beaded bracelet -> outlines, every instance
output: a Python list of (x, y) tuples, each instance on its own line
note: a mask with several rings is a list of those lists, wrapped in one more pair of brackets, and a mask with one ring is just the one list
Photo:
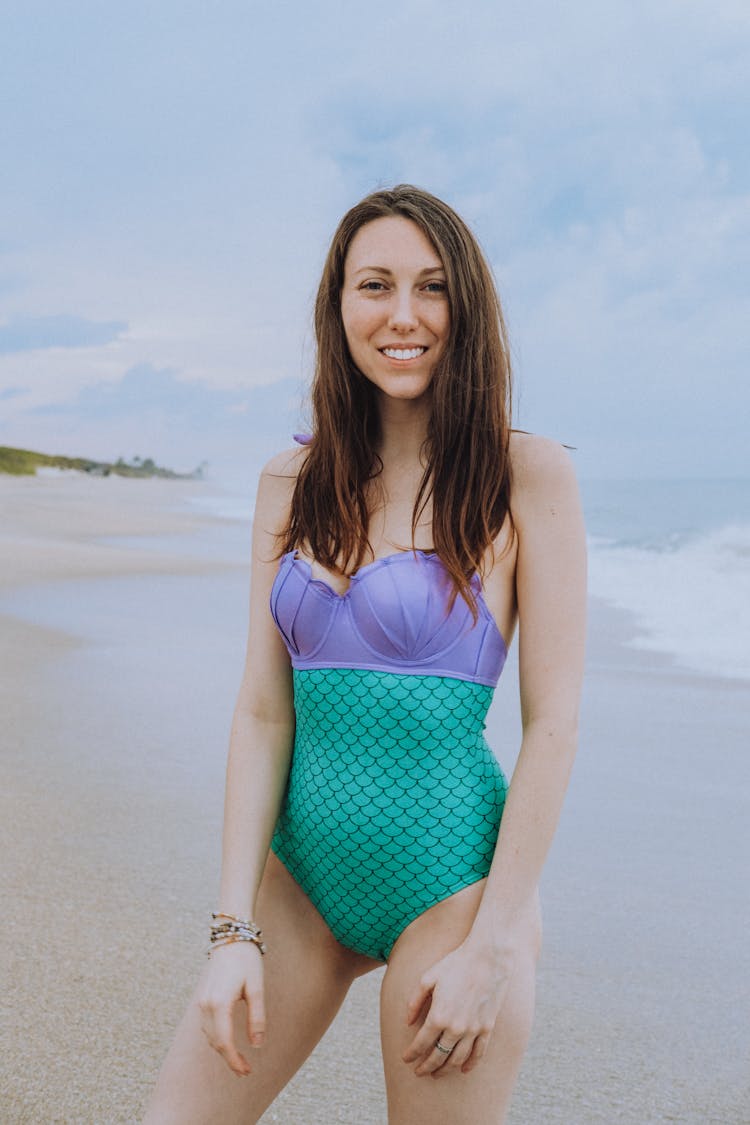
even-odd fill
[(213, 912), (210, 934), (211, 945), (207, 953), (208, 958), (216, 948), (242, 941), (250, 942), (256, 945), (261, 954), (265, 954), (267, 950), (266, 944), (261, 940), (261, 931), (254, 922), (248, 919), (243, 919), (231, 914), (220, 912)]

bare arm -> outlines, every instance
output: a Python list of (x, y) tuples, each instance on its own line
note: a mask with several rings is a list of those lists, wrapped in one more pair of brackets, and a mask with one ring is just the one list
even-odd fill
[(245, 667), (232, 722), (227, 768), (221, 884), (219, 909), (243, 917), (251, 917), (288, 773), (294, 733), (294, 719), (290, 659), (269, 612), (270, 591), (278, 566), (278, 545), (275, 535), (286, 515), (293, 480), (288, 463), (295, 454), (281, 454), (270, 462), (261, 476), (254, 518), (249, 632)]
[[(261, 475), (254, 517), (249, 631), (245, 667), (233, 719), (227, 765), (221, 883), (218, 910), (243, 918), (253, 918), (255, 903), (288, 774), (294, 738), (294, 715), (291, 669), (288, 654), (270, 614), (269, 599), (278, 564), (278, 532), (286, 519), (299, 453), (295, 452), (277, 455)], [(250, 1072), (249, 1062), (236, 1048), (231, 1014), (238, 1001), (246, 1002), (248, 1036), (253, 1046), (261, 1045), (266, 1027), (261, 956), (257, 947), (243, 941), (214, 951), (202, 981), (200, 999), (204, 1030), (210, 1042), (239, 1076)]]
[[(513, 444), (513, 515), (517, 538), (515, 581), (519, 623), (519, 653), (523, 736), (518, 762), (509, 788), (493, 860), (473, 925), (465, 941), (422, 975), (407, 1007), (407, 1023), (415, 1022), (429, 997), (429, 1011), (403, 1059), (415, 1067), (415, 1074), (470, 1072), (484, 1055), (516, 969), (529, 956), (538, 880), (555, 831), (576, 748), (579, 700), (583, 667), (586, 601), (585, 586), (586, 565), (583, 521), (572, 467), (562, 447), (530, 435)], [(444, 1034), (452, 1049), (447, 1057), (435, 1045)]]
[(578, 715), (583, 670), (586, 608), (585, 534), (578, 491), (570, 459), (560, 445), (538, 438), (525, 438), (514, 461), (513, 515), (518, 537), (516, 580), (519, 622), (519, 664), (523, 736), (519, 757), (510, 785), (493, 862), (471, 937), (499, 952), (535, 892), (557, 824), (577, 745)]

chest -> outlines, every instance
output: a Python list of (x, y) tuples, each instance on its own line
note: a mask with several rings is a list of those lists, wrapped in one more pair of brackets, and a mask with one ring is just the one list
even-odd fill
[(438, 557), (425, 552), (397, 552), (362, 567), (351, 579), (344, 594), (339, 595), (327, 580), (316, 578), (309, 563), (292, 551), (282, 558), (271, 596), (271, 611), (297, 669), (341, 667), (458, 677), (494, 686), (505, 660), (506, 646), (484, 602), (478, 576), (471, 582), (477, 601), (477, 621), (462, 598), (451, 599), (451, 582)]
[(367, 498), (370, 515), (368, 534), (374, 560), (400, 550), (407, 551), (413, 548), (422, 551), (431, 551), (434, 547), (432, 531), (432, 500), (428, 499), (414, 529), (412, 525), (415, 502), (420, 481), (412, 474), (407, 474), (401, 479), (391, 474), (386, 481), (378, 481)]

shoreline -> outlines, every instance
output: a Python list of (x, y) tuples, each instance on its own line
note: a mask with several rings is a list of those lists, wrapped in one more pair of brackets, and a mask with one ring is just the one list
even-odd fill
[[(168, 481), (163, 496), (135, 494), (115, 506), (102, 490), (111, 536), (129, 540), (145, 527), (149, 548), (113, 547), (98, 542), (106, 514), (90, 495), (55, 526), (47, 517), (60, 492), (2, 527), (6, 543), (18, 532), (25, 538), (0, 584), (0, 658), (8, 672), (0, 682), (6, 783), (0, 800), (0, 842), (13, 861), (1, 878), (7, 903), (0, 930), (7, 951), (0, 1116), (6, 1122), (134, 1122), (203, 960), (206, 922), (217, 887), (225, 746), (244, 647), (247, 562), (239, 549), (247, 528), (225, 540), (223, 523), (202, 513), (172, 511), (175, 482)], [(750, 1041), (742, 988), (750, 977), (742, 852), (749, 812), (745, 685), (682, 670), (668, 657), (626, 645), (634, 625), (626, 612), (593, 600), (579, 760), (543, 881), (545, 932), (535, 1030), (511, 1113), (511, 1125), (597, 1125), (601, 1122), (742, 1125), (749, 1092), (744, 1068)], [(284, 1125), (385, 1125), (377, 1016), (380, 970), (356, 982), (330, 1032), (262, 1121)], [(491, 711), (487, 734), (508, 773), (518, 747), (516, 667), (511, 659)], [(42, 569), (20, 566), (29, 543), (44, 544)], [(75, 566), (56, 545), (76, 545)], [(174, 550), (160, 550), (167, 526)]]
[[(194, 572), (207, 565), (198, 548), (202, 539), (219, 529), (236, 532), (242, 525), (189, 506), (189, 501), (211, 486), (194, 481), (89, 477), (84, 474), (68, 473), (52, 477), (0, 477), (0, 510), (4, 515), (0, 529), (0, 591), (36, 582), (113, 577), (120, 574)], [(232, 546), (210, 562), (247, 566), (247, 561)], [(153, 541), (173, 543), (172, 550), (153, 550)]]

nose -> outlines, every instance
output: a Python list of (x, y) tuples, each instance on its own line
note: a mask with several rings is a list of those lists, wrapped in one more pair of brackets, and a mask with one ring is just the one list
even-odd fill
[(414, 330), (418, 325), (418, 319), (411, 289), (395, 289), (389, 311), (389, 327), (395, 332), (406, 332)]

